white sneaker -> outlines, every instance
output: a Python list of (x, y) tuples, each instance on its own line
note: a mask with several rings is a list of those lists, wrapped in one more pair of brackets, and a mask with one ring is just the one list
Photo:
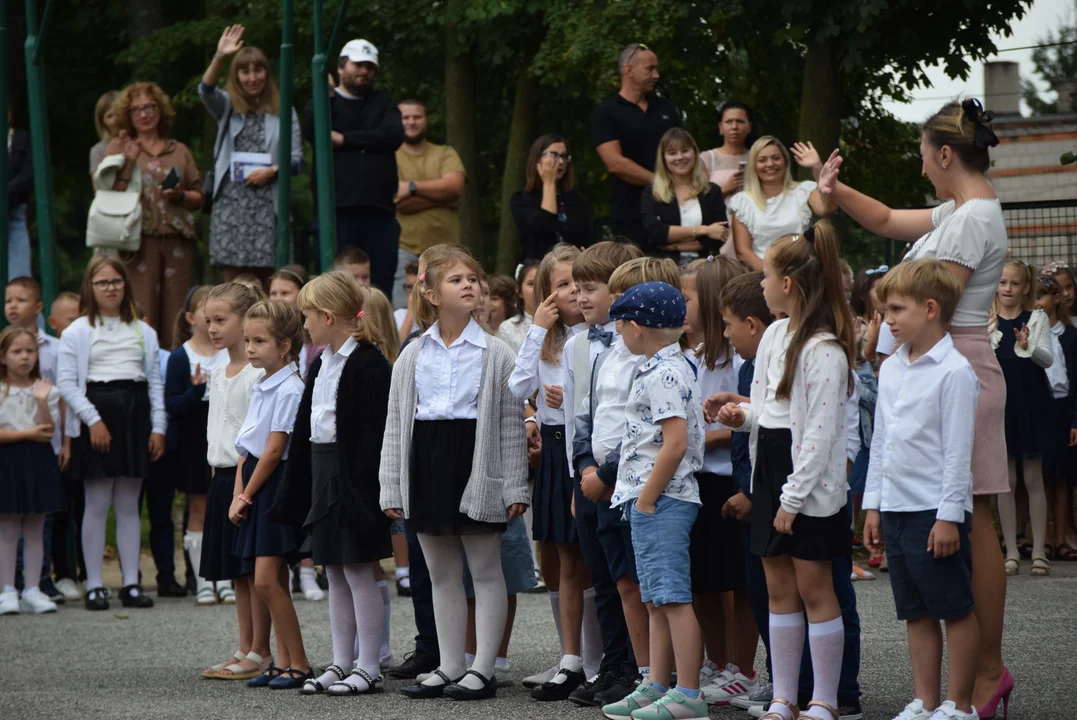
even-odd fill
[(526, 688), (532, 689), (551, 681), (557, 674), (561, 666), (557, 664), (543, 672), (524, 678), (522, 685)]
[(758, 686), (758, 678), (754, 675), (750, 678), (744, 675), (736, 665), (728, 664), (724, 670), (716, 676), (706, 688), (701, 688), (705, 693), (709, 705), (728, 706), (734, 698), (746, 697), (756, 690)]
[(77, 602), (83, 598), (83, 594), (79, 584), (70, 578), (63, 578), (56, 582), (56, 588), (64, 597), (68, 601)]
[(930, 720), (933, 714), (932, 712), (924, 707), (923, 700), (916, 699), (908, 704), (900, 714), (896, 716), (893, 720)]
[(17, 614), (20, 612), (20, 606), (18, 592), (13, 588), (0, 592), (0, 615)]
[(731, 699), (730, 706), (743, 710), (748, 710), (753, 707), (768, 705), (772, 701), (773, 695), (773, 687), (771, 683), (763, 683), (759, 682), (755, 691), (746, 696), (739, 696)]
[(19, 608), (22, 613), (41, 614), (57, 611), (57, 605), (52, 601), (37, 587), (33, 587), (23, 591)]
[(766, 713), (770, 703), (762, 705), (754, 705), (748, 708), (747, 712), (750, 717), (758, 719), (762, 717), (762, 715)]
[(980, 720), (975, 706), (967, 713), (958, 710), (954, 702), (949, 700), (942, 703), (934, 712), (931, 716), (929, 720)]

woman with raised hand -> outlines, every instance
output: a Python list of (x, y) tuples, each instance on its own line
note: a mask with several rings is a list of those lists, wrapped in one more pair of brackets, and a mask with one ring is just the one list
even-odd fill
[[(214, 150), (214, 176), (209, 243), (211, 264), (222, 268), (226, 282), (241, 273), (249, 272), (264, 280), (274, 271), (276, 245), (278, 154), (280, 111), (279, 93), (265, 54), (258, 48), (244, 45), (242, 38), (245, 28), (239, 24), (224, 28), (217, 49), (197, 88), (202, 102), (219, 125)], [(287, 108), (292, 115), (290, 167), (284, 169), (295, 174), (300, 170), (303, 150), (300, 123), (294, 108)], [(223, 89), (217, 86), (226, 59), (233, 55)]]
[(1003, 560), (991, 513), (991, 495), (1009, 492), (1004, 422), (1006, 391), (1003, 375), (992, 348), (988, 332), (989, 317), (1009, 245), (1001, 204), (985, 174), (991, 165), (989, 149), (999, 143), (990, 125), (994, 113), (985, 112), (978, 99), (947, 104), (923, 125), (920, 146), (924, 176), (930, 180), (942, 204), (932, 209), (894, 210), (837, 180), (842, 160), (836, 149), (819, 173), (819, 190), (863, 227), (882, 237), (914, 243), (904, 260), (933, 257), (948, 265), (964, 288), (950, 328), (955, 347), (967, 358), (978, 376), (980, 392), (976, 415), (972, 465), (974, 505), (971, 541), (974, 609), (981, 629), (981, 658), (972, 701), (982, 719), (994, 718), (999, 702), (1010, 695), (1014, 682), (1002, 659), (1002, 634), (1006, 581)]

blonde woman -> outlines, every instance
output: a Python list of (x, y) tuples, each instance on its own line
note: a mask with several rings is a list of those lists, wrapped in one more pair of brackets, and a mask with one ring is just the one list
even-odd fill
[[(812, 215), (827, 216), (836, 210), (836, 202), (818, 191), (816, 181), (797, 182), (792, 179), (790, 153), (780, 140), (772, 136), (763, 136), (752, 145), (745, 171), (744, 190), (729, 199), (728, 210), (733, 217), (732, 224), (734, 244), (738, 258), (746, 262), (755, 270), (762, 270), (762, 258), (768, 248), (779, 238), (786, 235), (803, 233), (811, 224)], [(817, 179), (823, 164), (811, 143), (796, 143), (793, 148), (793, 156), (800, 166), (810, 169)]]
[[(232, 281), (238, 273), (249, 272), (264, 280), (273, 272), (275, 261), (277, 202), (276, 180), (280, 170), (277, 165), (280, 124), (279, 92), (269, 69), (268, 59), (260, 49), (243, 45), (244, 26), (234, 24), (223, 31), (215, 54), (198, 87), (203, 104), (219, 125), (215, 146), (213, 202), (210, 220), (210, 263), (223, 269), (225, 281)], [(299, 120), (294, 108), (287, 108), (292, 115), (290, 167), (283, 170), (298, 174), (302, 158), (302, 144)], [(236, 153), (251, 153), (254, 165), (238, 172), (232, 160)], [(226, 58), (232, 55), (225, 88), (216, 87)]]
[(641, 196), (642, 222), (655, 255), (675, 257), (680, 253), (695, 253), (712, 254), (728, 237), (724, 198), (720, 187), (710, 182), (695, 139), (683, 128), (671, 128), (662, 136), (658, 147), (653, 185), (646, 187)]
[(120, 128), (116, 114), (112, 106), (119, 93), (111, 89), (100, 96), (95, 107), (95, 127), (99, 140), (89, 151), (89, 169), (91, 178), (104, 157), (109, 144)]

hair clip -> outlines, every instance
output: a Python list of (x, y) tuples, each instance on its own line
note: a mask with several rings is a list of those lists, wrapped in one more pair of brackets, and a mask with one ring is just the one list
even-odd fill
[(870, 277), (879, 274), (883, 274), (888, 273), (889, 269), (888, 265), (882, 265), (877, 268), (866, 270), (865, 274)]
[(803, 236), (805, 240), (814, 245), (815, 239), (815, 227), (811, 226), (804, 232)]
[(708, 255), (706, 259), (706, 261), (710, 263), (715, 262), (715, 256), (713, 255)]
[(426, 278), (426, 273), (423, 273), (419, 275), (418, 280), (420, 283), (424, 283)]
[(1045, 264), (1041, 269), (1041, 273), (1048, 275), (1054, 275), (1060, 272), (1069, 270), (1068, 264), (1063, 261), (1052, 261)]
[(357, 313), (356, 318), (359, 319), (363, 318), (365, 314), (365, 310), (361, 310)]
[(1054, 278), (1048, 275), (1041, 275), (1038, 279), (1042, 286), (1048, 293), (1053, 295), (1057, 294), (1061, 294), (1061, 287)]
[(795, 242), (801, 239), (801, 235), (797, 234), (793, 234), (795, 235), (792, 235), (791, 242)]

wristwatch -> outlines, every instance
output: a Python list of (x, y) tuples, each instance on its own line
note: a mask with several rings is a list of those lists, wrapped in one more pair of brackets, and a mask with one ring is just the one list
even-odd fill
[(411, 181), (408, 186), (409, 196), (413, 196), (417, 195), (417, 186), (415, 181)]

